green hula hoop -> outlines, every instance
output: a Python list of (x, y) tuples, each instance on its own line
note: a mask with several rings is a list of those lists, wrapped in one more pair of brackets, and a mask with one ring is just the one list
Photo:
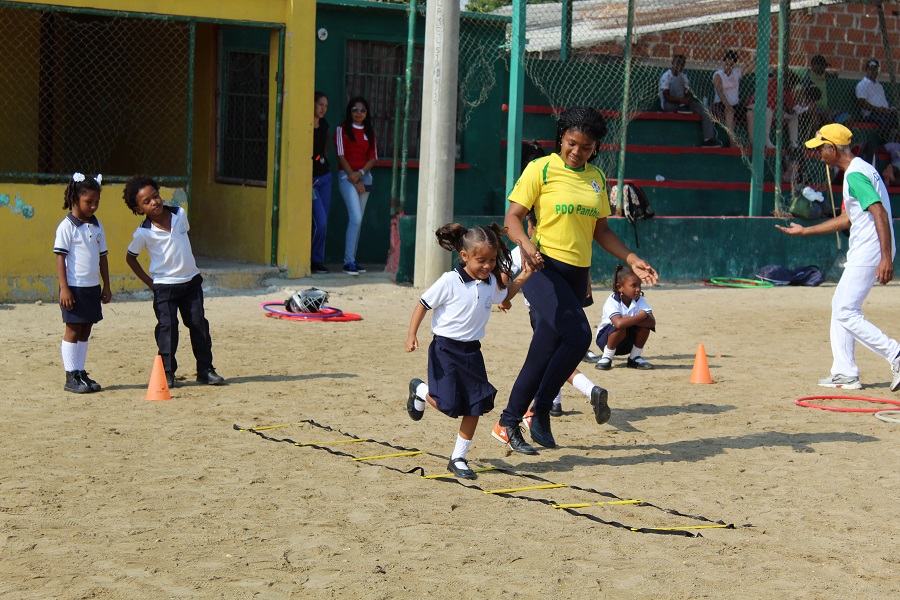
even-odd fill
[(775, 287), (773, 283), (767, 281), (736, 278), (714, 277), (709, 280), (711, 284), (715, 286), (741, 288), (770, 288)]

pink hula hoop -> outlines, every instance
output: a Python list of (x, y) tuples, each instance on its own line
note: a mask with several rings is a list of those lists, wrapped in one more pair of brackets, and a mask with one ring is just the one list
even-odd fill
[(900, 407), (900, 401), (888, 399), (839, 395), (819, 395), (802, 397), (795, 400), (795, 404), (799, 406), (819, 409), (837, 412), (864, 413), (875, 413), (884, 410), (884, 407), (874, 408), (864, 408), (840, 407), (824, 405), (810, 402), (812, 400), (843, 400), (869, 402), (895, 405)]

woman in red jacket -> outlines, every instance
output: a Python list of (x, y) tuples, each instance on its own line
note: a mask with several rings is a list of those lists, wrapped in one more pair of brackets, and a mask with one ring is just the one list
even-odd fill
[(345, 202), (348, 214), (348, 221), (345, 246), (343, 272), (355, 276), (366, 271), (356, 264), (356, 255), (362, 218), (372, 185), (371, 170), (377, 159), (376, 140), (368, 103), (364, 98), (358, 96), (350, 99), (347, 105), (345, 120), (336, 128), (336, 140), (337, 156), (340, 168), (338, 175), (340, 192)]

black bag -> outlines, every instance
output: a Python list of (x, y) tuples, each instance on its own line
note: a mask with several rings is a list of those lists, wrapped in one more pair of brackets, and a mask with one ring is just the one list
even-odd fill
[[(654, 217), (655, 213), (651, 207), (648, 199), (646, 195), (640, 187), (628, 181), (623, 182), (623, 215), (632, 225), (634, 229), (635, 241), (636, 248), (639, 248), (639, 243), (636, 224), (637, 220), (646, 220)], [(612, 203), (616, 203), (617, 187), (615, 186), (611, 190), (610, 197)]]

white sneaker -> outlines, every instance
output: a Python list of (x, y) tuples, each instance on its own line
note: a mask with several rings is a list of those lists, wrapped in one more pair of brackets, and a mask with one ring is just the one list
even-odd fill
[(900, 353), (892, 362), (892, 382), (890, 388), (892, 392), (896, 392), (900, 387)]
[(822, 387), (845, 389), (854, 390), (862, 389), (862, 386), (858, 378), (838, 374), (830, 377), (818, 380), (818, 385)]

